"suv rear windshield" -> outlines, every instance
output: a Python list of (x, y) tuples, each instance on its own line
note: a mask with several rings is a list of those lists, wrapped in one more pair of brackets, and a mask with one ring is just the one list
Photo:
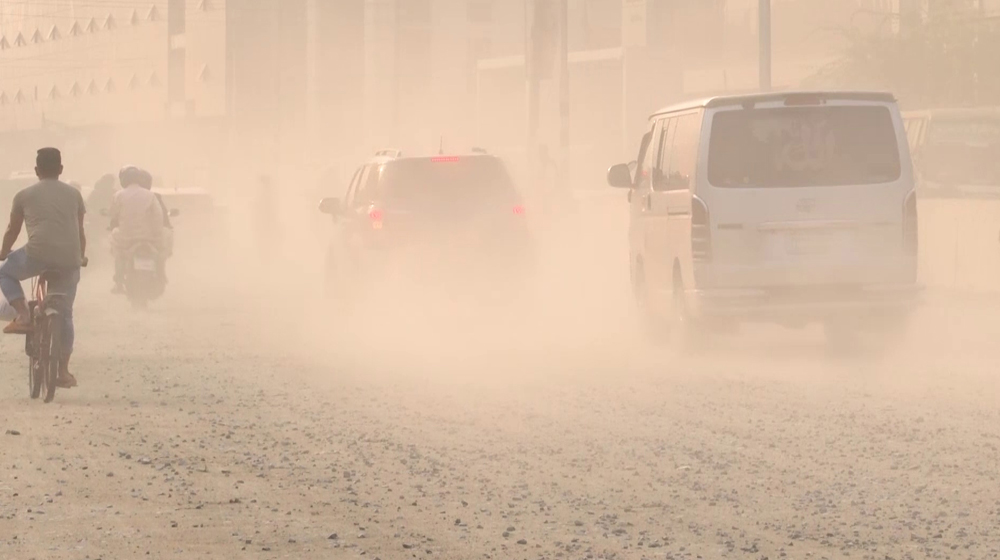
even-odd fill
[(438, 209), (480, 207), (517, 203), (518, 196), (507, 170), (500, 159), (489, 156), (440, 156), (440, 157), (397, 160), (386, 165), (381, 180), (381, 188), (387, 199), (393, 203), (417, 208), (431, 206)]
[(708, 157), (708, 181), (716, 187), (809, 187), (877, 184), (896, 181), (901, 175), (899, 148), (892, 116), (888, 108), (881, 106), (829, 106), (825, 107), (792, 107), (725, 111), (716, 114), (713, 120)]

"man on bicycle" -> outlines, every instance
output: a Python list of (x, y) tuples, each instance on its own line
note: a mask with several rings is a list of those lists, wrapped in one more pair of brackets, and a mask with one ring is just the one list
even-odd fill
[(161, 200), (151, 191), (152, 177), (148, 172), (133, 166), (125, 166), (119, 173), (122, 189), (115, 194), (111, 205), (110, 216), (112, 231), (112, 251), (115, 256), (115, 268), (113, 293), (124, 293), (124, 272), (128, 262), (128, 250), (139, 242), (149, 242), (154, 244), (160, 253), (161, 260), (159, 270), (163, 273), (163, 261), (169, 248), (166, 213)]
[[(76, 386), (76, 380), (69, 371), (69, 363), (74, 341), (73, 316), (72, 310), (80, 277), (80, 267), (86, 265), (86, 239), (83, 227), (85, 205), (80, 191), (58, 180), (63, 169), (60, 150), (53, 148), (43, 148), (37, 151), (36, 172), (39, 182), (18, 192), (13, 199), (10, 221), (0, 247), (0, 259), (5, 261), (0, 267), (0, 291), (17, 313), (17, 318), (4, 328), (4, 334), (28, 334), (31, 329), (31, 321), (21, 281), (49, 272), (54, 273), (49, 280), (49, 292), (65, 294), (64, 355), (60, 357), (60, 368), (57, 386), (67, 388)], [(27, 245), (12, 252), (12, 248), (21, 231), (22, 225), (26, 226), (28, 237)]]

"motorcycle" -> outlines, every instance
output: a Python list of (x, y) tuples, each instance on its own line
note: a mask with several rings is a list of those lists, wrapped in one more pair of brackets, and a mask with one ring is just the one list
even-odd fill
[[(125, 295), (132, 305), (137, 308), (145, 308), (149, 302), (158, 298), (164, 293), (166, 285), (165, 259), (156, 245), (147, 241), (139, 241), (128, 247), (124, 256), (123, 282)], [(176, 209), (170, 209), (168, 213), (169, 217), (176, 217), (181, 213)], [(108, 209), (100, 209), (101, 216), (108, 216)], [(106, 231), (113, 231), (117, 224), (112, 223)], [(108, 236), (109, 242), (112, 236)]]
[(164, 293), (166, 285), (165, 275), (163, 269), (164, 263), (156, 246), (148, 242), (138, 242), (129, 248), (123, 272), (124, 278), (125, 295), (132, 305), (137, 308), (144, 308), (149, 302), (158, 298)]

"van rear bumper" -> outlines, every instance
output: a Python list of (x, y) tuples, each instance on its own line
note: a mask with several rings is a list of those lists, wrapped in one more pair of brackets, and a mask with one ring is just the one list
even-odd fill
[(688, 304), (693, 312), (705, 318), (725, 318), (765, 322), (802, 322), (819, 321), (838, 318), (855, 318), (870, 315), (909, 315), (923, 300), (923, 287), (916, 284), (896, 285), (843, 286), (779, 288), (686, 290)]

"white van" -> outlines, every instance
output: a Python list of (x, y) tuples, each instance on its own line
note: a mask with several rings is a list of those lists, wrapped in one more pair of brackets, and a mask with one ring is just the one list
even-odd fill
[(681, 327), (686, 335), (706, 325), (731, 328), (742, 322), (770, 322), (796, 327), (820, 321), (837, 340), (852, 339), (861, 327), (880, 327), (895, 331), (904, 326), (918, 299), (916, 195), (906, 134), (897, 103), (891, 94), (870, 92), (788, 92), (712, 98), (666, 108), (652, 115), (641, 143), (634, 175), (626, 163), (610, 167), (607, 180), (612, 187), (629, 189), (631, 273), (633, 288), (645, 320), (657, 335)]

